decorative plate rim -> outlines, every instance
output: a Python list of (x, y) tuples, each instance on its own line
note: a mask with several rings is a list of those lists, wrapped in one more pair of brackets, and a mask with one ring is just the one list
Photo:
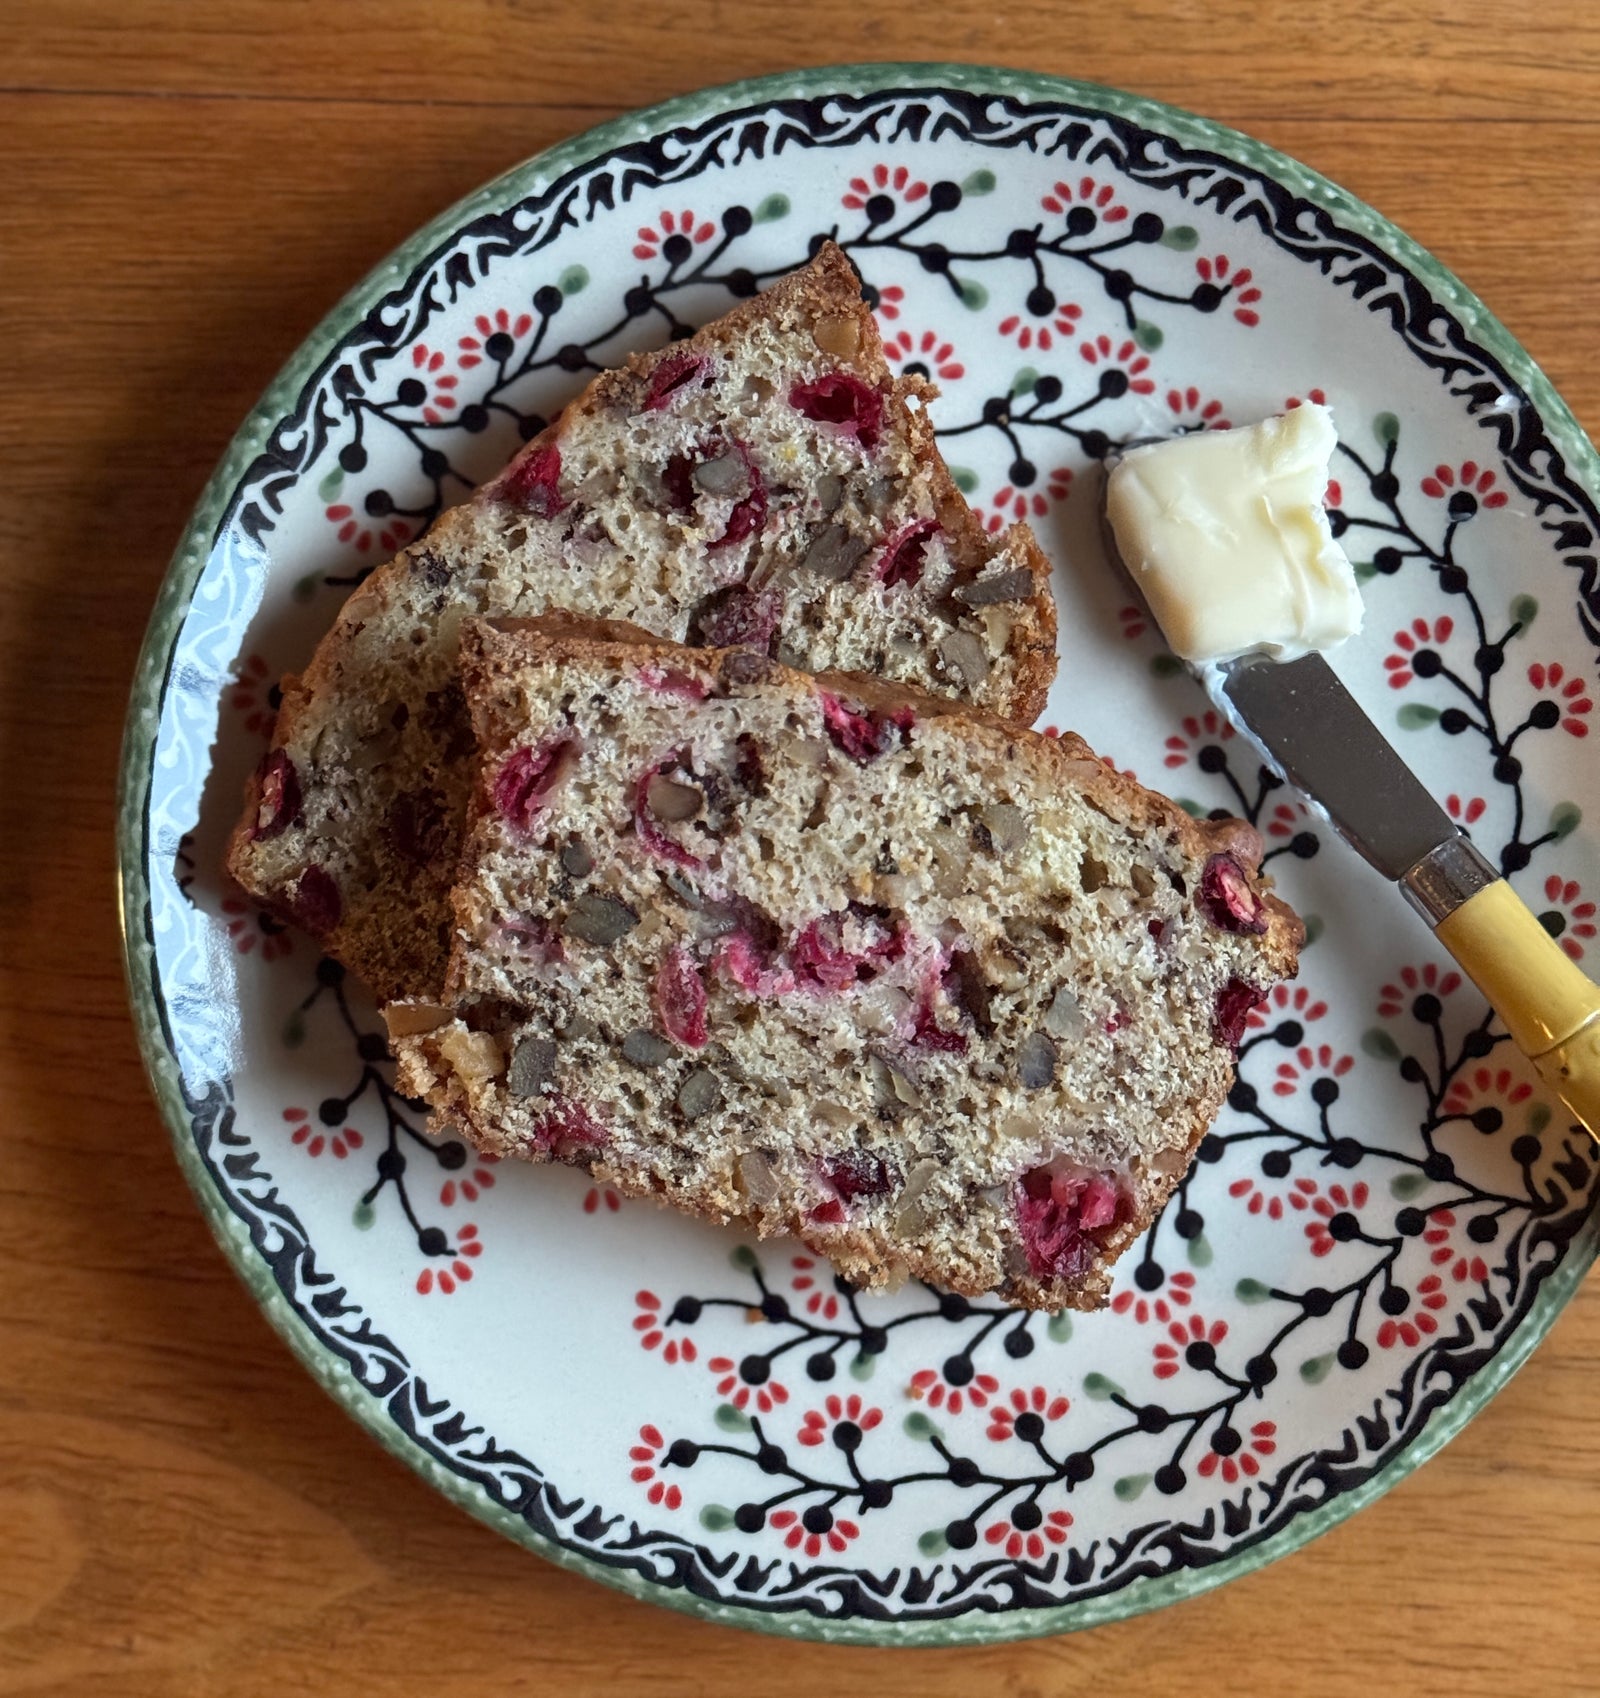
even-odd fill
[(1379, 213), (1325, 177), (1261, 141), (1163, 102), (1078, 80), (1010, 68), (930, 62), (888, 62), (815, 68), (714, 86), (611, 120), (516, 165), (448, 208), (393, 251), (338, 302), (285, 363), (232, 439), (197, 502), (159, 588), (134, 674), (120, 760), (117, 836), (119, 914), (132, 1013), (144, 1065), (181, 1169), (220, 1248), (269, 1321), (314, 1378), (358, 1424), (454, 1504), (548, 1560), (622, 1592), (697, 1617), (776, 1635), (838, 1643), (942, 1646), (1003, 1642), (1111, 1623), (1199, 1595), (1294, 1551), (1375, 1501), (1431, 1457), (1493, 1398), (1542, 1340), (1596, 1258), (1596, 1239), (1577, 1242), (1541, 1285), (1525, 1318), (1507, 1344), (1430, 1417), (1410, 1444), (1359, 1486), (1299, 1515), (1276, 1533), (1210, 1565), (1132, 1581), (1116, 1592), (1050, 1607), (922, 1621), (821, 1620), (718, 1603), (594, 1561), (535, 1532), (394, 1427), (344, 1362), (321, 1346), (278, 1288), (240, 1221), (212, 1186), (195, 1146), (191, 1114), (183, 1099), (150, 928), (147, 816), (150, 774), (173, 654), (199, 579), (243, 473), (266, 445), (275, 424), (348, 331), (433, 250), (484, 208), (525, 197), (620, 145), (725, 112), (791, 98), (946, 90), (1065, 102), (1138, 123), (1246, 166), (1326, 209), (1420, 278), (1524, 389), (1575, 479), (1600, 491), (1600, 457), (1545, 374), (1488, 308), (1443, 264)]

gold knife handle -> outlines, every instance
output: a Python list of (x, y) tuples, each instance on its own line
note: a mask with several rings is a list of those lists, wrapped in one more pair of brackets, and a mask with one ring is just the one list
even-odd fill
[(1547, 1084), (1552, 1088), (1590, 1134), (1600, 1140), (1600, 1015), (1593, 1018), (1570, 1037), (1532, 1059)]
[(1493, 877), (1436, 920), (1436, 936), (1491, 1003), (1515, 1042), (1588, 1132), (1600, 1142), (1600, 989), (1570, 960), (1505, 880)]

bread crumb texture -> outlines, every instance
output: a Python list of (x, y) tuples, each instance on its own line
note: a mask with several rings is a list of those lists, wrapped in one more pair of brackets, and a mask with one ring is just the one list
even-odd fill
[(1301, 925), (1261, 884), (1257, 834), (1238, 822), (1207, 825), (1106, 767), (1076, 737), (1044, 738), (942, 698), (863, 676), (807, 676), (747, 650), (680, 649), (635, 632), (558, 620), (466, 626), (461, 670), (478, 746), (443, 992), (388, 1008), (404, 1088), (484, 1151), (578, 1165), (620, 1189), (766, 1234), (794, 1233), (864, 1288), (915, 1278), (1042, 1309), (1102, 1303), (1113, 1259), (1144, 1230), (1177, 1183), (1227, 1092), (1246, 1018), (1274, 982), (1294, 973)]

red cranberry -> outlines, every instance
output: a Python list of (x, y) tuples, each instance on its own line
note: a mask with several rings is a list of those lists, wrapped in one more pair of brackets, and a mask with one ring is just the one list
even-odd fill
[(1113, 1179), (1107, 1174), (1090, 1175), (1078, 1200), (1080, 1224), (1087, 1232), (1114, 1224), (1118, 1203), (1118, 1189)]
[(259, 770), (257, 816), (250, 832), (253, 841), (264, 841), (276, 837), (291, 825), (298, 824), (302, 815), (302, 794), (296, 769), (283, 749), (273, 749), (264, 757)]
[(855, 436), (866, 450), (875, 448), (881, 435), (884, 405), (882, 395), (858, 377), (847, 373), (828, 373), (812, 381), (796, 384), (790, 392), (790, 403), (804, 416), (816, 422), (838, 426), (843, 434)]
[(499, 481), (497, 492), (501, 497), (539, 517), (550, 518), (560, 513), (568, 504), (559, 489), (562, 462), (559, 447), (550, 445), (527, 454), (512, 465)]
[(708, 357), (685, 351), (662, 358), (650, 376), (645, 397), (645, 410), (659, 410), (668, 406), (684, 391), (698, 381), (699, 388), (709, 386), (712, 374), (712, 362)]
[(878, 963), (896, 956), (904, 946), (898, 934), (884, 926), (872, 911), (852, 906), (850, 911), (870, 932), (864, 950), (852, 951), (844, 946), (842, 932), (846, 914), (829, 914), (807, 924), (794, 938), (789, 950), (799, 984), (839, 993), (874, 975)]
[(389, 810), (388, 831), (396, 852), (404, 859), (416, 865), (426, 865), (443, 853), (448, 840), (448, 820), (443, 798), (433, 789), (425, 788), (419, 791), (404, 793), (397, 797)]
[(914, 710), (904, 706), (885, 712), (869, 712), (847, 706), (840, 698), (827, 691), (818, 691), (827, 735), (833, 743), (852, 759), (865, 764), (878, 757), (894, 746), (897, 734), (901, 743), (908, 742), (916, 721)]
[(342, 898), (337, 882), (321, 867), (314, 864), (305, 868), (296, 882), (290, 901), (293, 917), (305, 930), (319, 937), (329, 935), (338, 925), (342, 915)]
[(825, 691), (819, 694), (825, 726), (831, 741), (851, 758), (865, 762), (881, 753), (877, 728), (868, 714), (849, 708), (837, 696)]
[(858, 1198), (885, 1195), (900, 1184), (899, 1172), (881, 1157), (865, 1151), (845, 1151), (824, 1158), (820, 1164), (823, 1177), (843, 1201), (850, 1202)]
[(1094, 1235), (1115, 1225), (1121, 1197), (1112, 1174), (1040, 1167), (1023, 1175), (1015, 1190), (1014, 1203), (1019, 1232), (1031, 1271), (1040, 1279), (1081, 1279), (1091, 1268), (1098, 1242)]
[(1265, 994), (1255, 986), (1231, 976), (1228, 981), (1218, 992), (1215, 999), (1213, 1027), (1216, 1042), (1236, 1052), (1242, 1039), (1250, 1013), (1265, 1002)]
[(761, 532), (766, 524), (768, 505), (765, 481), (759, 469), (744, 455), (749, 470), (751, 483), (750, 493), (733, 507), (721, 536), (707, 546), (713, 550), (729, 547), (745, 541)]
[(658, 970), (655, 989), (659, 1013), (663, 1028), (669, 1038), (688, 1048), (703, 1048), (708, 1038), (707, 993), (694, 958), (682, 946), (674, 946), (667, 951)]
[(768, 790), (765, 768), (759, 745), (753, 735), (744, 732), (736, 740), (737, 755), (734, 770), (735, 779), (749, 794), (759, 799), (767, 796)]
[(720, 940), (716, 955), (716, 967), (738, 987), (760, 1000), (793, 993), (797, 985), (793, 971), (777, 966), (771, 954), (749, 930), (742, 928)]
[(1252, 888), (1244, 868), (1234, 856), (1224, 852), (1211, 855), (1205, 864), (1196, 898), (1197, 905), (1209, 921), (1224, 930), (1239, 934), (1265, 934), (1269, 925), (1264, 903)]
[(829, 1198), (811, 1207), (807, 1213), (808, 1224), (817, 1225), (838, 1225), (844, 1223), (846, 1216), (843, 1203), (835, 1198)]
[(711, 686), (706, 681), (673, 668), (652, 664), (639, 668), (638, 680), (651, 690), (689, 701), (702, 701), (710, 692)]
[(581, 1102), (559, 1096), (539, 1117), (535, 1124), (531, 1140), (534, 1148), (550, 1153), (559, 1159), (568, 1160), (587, 1150), (603, 1147), (610, 1139), (607, 1130)]
[(940, 528), (936, 520), (916, 520), (902, 528), (886, 547), (876, 569), (876, 577), (888, 588), (903, 585), (915, 585), (920, 579), (924, 568), (927, 546)]
[(736, 455), (743, 466), (747, 491), (731, 508), (722, 533), (707, 543), (708, 550), (717, 550), (736, 545), (759, 533), (765, 526), (768, 509), (767, 487), (762, 473), (743, 444), (718, 437), (700, 445), (690, 454), (679, 453), (670, 456), (662, 471), (663, 484), (675, 509), (686, 514), (693, 509), (701, 492), (693, 476), (698, 467)]
[(826, 919), (812, 921), (797, 934), (790, 949), (798, 981), (832, 991), (842, 991), (855, 985), (863, 962), (861, 957), (843, 948), (839, 940), (839, 920), (831, 916)]
[(493, 801), (501, 816), (517, 830), (527, 831), (576, 762), (579, 748), (576, 738), (564, 737), (535, 748), (519, 748), (504, 763), (493, 783)]
[(664, 832), (649, 808), (649, 791), (652, 780), (680, 766), (680, 757), (674, 756), (643, 771), (636, 782), (634, 790), (634, 828), (639, 840), (653, 856), (681, 867), (700, 867), (703, 863), (700, 859)]
[(911, 1040), (915, 1047), (935, 1052), (952, 1053), (964, 1053), (968, 1046), (967, 1035), (959, 1030), (947, 1030), (939, 1026), (931, 999), (924, 999), (917, 1007)]
[(701, 610), (696, 618), (697, 635), (709, 647), (751, 647), (766, 653), (783, 619), (786, 595), (780, 585), (770, 585), (760, 589), (735, 586), (716, 595)]

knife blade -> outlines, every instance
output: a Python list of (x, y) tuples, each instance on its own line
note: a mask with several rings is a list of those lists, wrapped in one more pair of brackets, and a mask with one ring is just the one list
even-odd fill
[(1220, 704), (1291, 785), (1315, 800), (1339, 832), (1382, 876), (1397, 882), (1434, 850), (1462, 833), (1425, 788), (1318, 653), (1291, 661), (1247, 660), (1231, 663), (1216, 681), (1226, 701)]

